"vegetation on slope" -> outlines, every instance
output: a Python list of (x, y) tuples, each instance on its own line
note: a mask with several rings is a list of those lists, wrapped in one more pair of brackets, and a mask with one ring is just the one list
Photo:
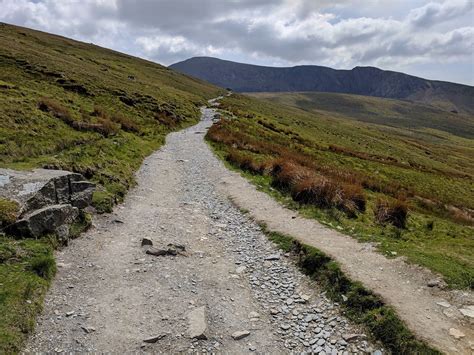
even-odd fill
[[(356, 122), (352, 118), (328, 112), (309, 113), (299, 109), (254, 99), (247, 96), (233, 95), (222, 100), (223, 118), (210, 129), (207, 136), (218, 154), (256, 183), (259, 187), (302, 213), (364, 241), (376, 242), (387, 256), (402, 255), (443, 275), (451, 287), (474, 288), (474, 259), (473, 204), (474, 141), (432, 128), (407, 129), (379, 124)], [(376, 110), (391, 110), (381, 106)], [(383, 123), (383, 116), (378, 121)]]
[[(217, 96), (221, 90), (209, 84), (186, 77), (160, 65), (92, 45), (36, 31), (0, 23), (0, 167), (19, 169), (44, 168), (72, 170), (99, 184), (94, 197), (94, 205), (101, 212), (111, 211), (113, 203), (122, 200), (128, 188), (134, 184), (134, 174), (144, 158), (161, 145), (167, 133), (194, 123), (199, 119), (199, 107), (205, 104), (207, 99)], [(0, 353), (19, 352), (23, 341), (34, 324), (34, 317), (41, 307), (43, 297), (54, 272), (53, 246), (49, 239), (17, 241), (3, 236), (0, 240)], [(16, 207), (6, 201), (0, 201), (0, 224), (10, 222)], [(75, 230), (80, 231), (80, 225)]]

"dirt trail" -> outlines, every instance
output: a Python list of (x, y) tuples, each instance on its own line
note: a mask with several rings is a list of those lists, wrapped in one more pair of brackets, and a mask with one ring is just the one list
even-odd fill
[[(146, 159), (137, 176), (138, 185), (128, 195), (124, 204), (116, 208), (113, 214), (95, 217), (91, 230), (57, 253), (59, 272), (45, 301), (45, 309), (25, 350), (33, 352), (83, 352), (92, 351), (118, 353), (133, 352), (178, 352), (199, 351), (233, 353), (282, 353), (310, 351), (331, 354), (358, 352), (372, 352), (381, 348), (366, 341), (366, 336), (341, 314), (337, 304), (332, 303), (308, 278), (301, 274), (289, 259), (278, 253), (253, 220), (239, 211), (217, 187), (224, 178), (242, 179), (227, 171), (213, 155), (203, 140), (204, 131), (212, 124), (213, 110), (204, 109), (202, 123), (181, 132), (170, 134), (164, 147)], [(150, 238), (156, 248), (166, 248), (168, 243), (180, 244), (186, 247), (185, 255), (169, 256), (146, 255), (141, 238)], [(199, 314), (192, 324), (202, 339), (191, 339), (189, 315), (195, 312)], [(207, 320), (199, 316), (202, 306), (207, 312)], [(249, 193), (251, 186), (244, 185)]]

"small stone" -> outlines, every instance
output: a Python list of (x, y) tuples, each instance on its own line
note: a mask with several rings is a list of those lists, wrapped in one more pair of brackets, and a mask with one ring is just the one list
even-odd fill
[(249, 318), (258, 318), (260, 317), (259, 313), (255, 312), (250, 312), (249, 314)]
[(317, 345), (320, 346), (324, 345), (326, 341), (326, 340), (322, 338), (317, 341)]
[(309, 295), (304, 294), (300, 296), (301, 298), (304, 302), (308, 302), (310, 300), (311, 296)]
[(272, 315), (276, 315), (280, 313), (278, 310), (273, 308), (273, 309), (270, 310), (270, 314)]
[(84, 332), (88, 334), (95, 331), (96, 329), (94, 327), (90, 327), (82, 326), (81, 327), (84, 331)]
[(207, 330), (207, 315), (206, 308), (203, 306), (195, 309), (188, 314), (189, 330), (189, 334), (190, 338), (195, 339), (207, 340), (207, 335), (205, 334)]
[(437, 306), (438, 305), (442, 307), (448, 308), (451, 307), (451, 304), (445, 301), (440, 301), (442, 302), (437, 302)]
[(68, 317), (70, 317), (74, 315), (75, 313), (75, 311), (69, 311), (71, 312), (67, 312), (66, 315)]
[(383, 355), (382, 351), (380, 350), (376, 350), (371, 354), (374, 355)]
[(459, 339), (465, 337), (465, 334), (459, 330), (455, 328), (450, 328), (449, 330), (449, 334), (456, 339)]
[(152, 240), (148, 238), (143, 238), (141, 242), (141, 246), (143, 247), (144, 246), (152, 246), (153, 244)]
[(243, 273), (246, 269), (246, 266), (240, 266), (236, 269), (236, 273), (239, 274)]
[(342, 336), (345, 341), (350, 342), (357, 339), (360, 335), (358, 334), (345, 334)]
[(143, 340), (143, 342), (148, 343), (155, 343), (160, 340), (162, 339), (167, 335), (165, 334), (161, 334), (153, 336), (152, 336)]
[(430, 287), (434, 287), (439, 286), (440, 282), (441, 281), (437, 279), (433, 279), (433, 280), (428, 281), (427, 286)]
[(288, 298), (286, 301), (286, 304), (289, 305), (293, 304), (294, 300), (292, 298)]
[(280, 254), (278, 253), (279, 254), (275, 254), (269, 255), (266, 257), (265, 258), (266, 261), (279, 260), (280, 258)]
[(244, 338), (250, 335), (250, 332), (247, 330), (243, 330), (241, 331), (237, 331), (235, 332), (231, 335), (234, 340), (239, 340)]
[(291, 327), (290, 325), (285, 323), (286, 324), (282, 324), (280, 327), (281, 329), (286, 330), (290, 329)]

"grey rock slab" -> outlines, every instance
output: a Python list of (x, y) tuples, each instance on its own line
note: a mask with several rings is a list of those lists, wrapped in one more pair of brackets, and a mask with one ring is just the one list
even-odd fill
[(35, 210), (43, 208), (47, 206), (59, 204), (70, 204), (81, 209), (87, 207), (92, 202), (92, 194), (95, 189), (95, 184), (86, 181), (82, 175), (72, 172), (59, 170), (37, 169), (30, 171), (20, 171), (8, 169), (0, 169), (0, 197), (16, 201), (20, 204), (21, 210), (21, 216)]
[(190, 339), (200, 339), (204, 340), (208, 338), (206, 333), (208, 328), (207, 321), (207, 311), (205, 306), (201, 306), (191, 311), (188, 315), (188, 323), (189, 327), (188, 330)]
[(239, 340), (244, 338), (250, 335), (250, 331), (246, 330), (240, 330), (242, 331), (237, 331), (233, 333), (231, 335), (234, 340)]
[(79, 214), (79, 209), (69, 204), (60, 204), (58, 205), (53, 205), (42, 208), (23, 216), (20, 220), (9, 226), (5, 229), (10, 233), (27, 237), (37, 238), (46, 233), (55, 233), (62, 234), (65, 232), (60, 229), (58, 230), (61, 226), (71, 224), (75, 221)]

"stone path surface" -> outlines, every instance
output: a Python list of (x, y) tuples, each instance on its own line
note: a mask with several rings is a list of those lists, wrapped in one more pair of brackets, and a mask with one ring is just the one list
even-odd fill
[(117, 207), (113, 214), (96, 217), (91, 230), (57, 253), (58, 274), (45, 301), (45, 309), (25, 350), (31, 352), (173, 352), (263, 353), (267, 354), (316, 352), (323, 354), (340, 354), (384, 351), (380, 347), (369, 342), (363, 332), (345, 318), (337, 305), (327, 299), (322, 291), (297, 269), (291, 260), (278, 252), (251, 218), (237, 209), (228, 199), (222, 183), (227, 178), (236, 176), (225, 169), (222, 163), (215, 158), (203, 140), (204, 133), (212, 123), (213, 109), (203, 109), (203, 121), (194, 127), (169, 135), (163, 148), (146, 159), (137, 176), (138, 185), (128, 195), (124, 204)]

